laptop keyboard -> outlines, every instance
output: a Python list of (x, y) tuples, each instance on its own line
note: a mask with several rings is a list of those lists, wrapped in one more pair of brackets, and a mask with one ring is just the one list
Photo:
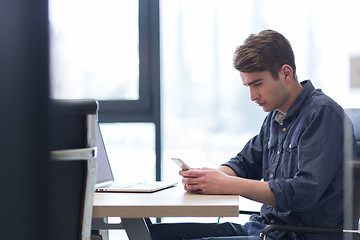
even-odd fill
[(128, 188), (141, 184), (140, 182), (130, 182), (128, 183), (113, 183), (100, 187), (103, 188)]

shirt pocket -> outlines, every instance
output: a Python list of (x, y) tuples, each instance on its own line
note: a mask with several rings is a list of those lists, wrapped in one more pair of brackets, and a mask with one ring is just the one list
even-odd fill
[(274, 172), (274, 169), (276, 154), (277, 139), (272, 137), (273, 138), (268, 137), (264, 139), (263, 148), (264, 153), (263, 158), (263, 178), (265, 181), (269, 181), (271, 178), (270, 174)]
[(269, 164), (268, 162), (270, 168), (275, 164), (277, 156), (278, 148), (278, 139), (275, 137), (269, 137), (267, 141), (267, 158), (269, 162)]
[(270, 151), (270, 149), (276, 148), (277, 142), (277, 138), (275, 137), (271, 137), (267, 138), (266, 142), (268, 150)]
[(286, 152), (290, 153), (295, 152), (297, 153), (298, 145), (298, 140), (297, 138), (293, 138), (291, 139), (287, 139), (284, 141), (283, 148)]
[(298, 152), (298, 140), (297, 138), (294, 138), (286, 140), (283, 144), (284, 154), (282, 160), (283, 158), (283, 163), (281, 169), (282, 175), (283, 175), (289, 178), (294, 177), (296, 173), (298, 170), (299, 153)]

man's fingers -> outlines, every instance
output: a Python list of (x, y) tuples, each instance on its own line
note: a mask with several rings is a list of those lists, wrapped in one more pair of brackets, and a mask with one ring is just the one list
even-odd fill
[(183, 184), (186, 184), (193, 185), (198, 183), (197, 178), (183, 178), (182, 180)]
[(202, 191), (203, 190), (199, 189), (198, 185), (196, 185), (184, 184), (184, 188), (187, 192), (196, 193), (202, 193)]
[(184, 177), (188, 177), (192, 178), (200, 176), (202, 174), (202, 170), (200, 169), (189, 169), (191, 170), (184, 171), (180, 174)]

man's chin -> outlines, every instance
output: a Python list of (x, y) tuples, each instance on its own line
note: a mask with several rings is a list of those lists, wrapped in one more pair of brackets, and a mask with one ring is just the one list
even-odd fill
[(266, 106), (262, 106), (264, 112), (270, 112), (274, 110), (276, 110), (270, 107), (268, 107), (265, 105)]

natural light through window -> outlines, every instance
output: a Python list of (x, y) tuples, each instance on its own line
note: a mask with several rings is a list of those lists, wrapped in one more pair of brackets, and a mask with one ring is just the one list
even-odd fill
[(51, 0), (49, 4), (50, 14), (51, 52), (51, 72), (52, 98), (75, 98), (117, 99), (136, 100), (139, 96), (139, 63), (138, 40), (138, 1), (124, 0), (120, 1), (114, 0), (99, 1), (95, 0)]

